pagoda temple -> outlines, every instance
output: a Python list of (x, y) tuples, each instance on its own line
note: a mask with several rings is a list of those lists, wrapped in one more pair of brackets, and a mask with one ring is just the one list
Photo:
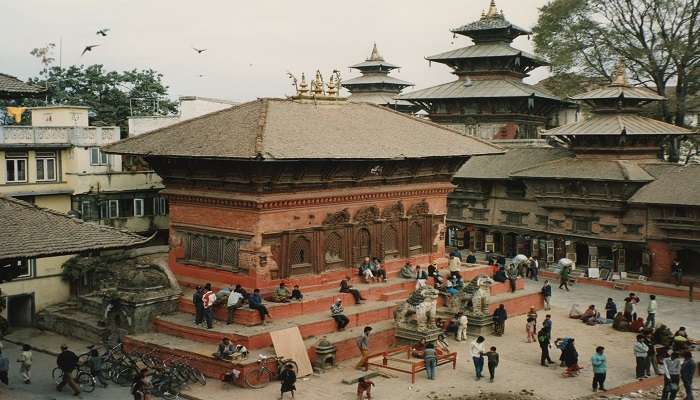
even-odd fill
[(700, 186), (700, 165), (683, 165), (665, 161), (663, 147), (673, 139), (692, 134), (688, 129), (639, 115), (643, 105), (666, 99), (647, 89), (628, 85), (624, 64), (620, 63), (613, 74), (613, 80), (608, 86), (572, 97), (591, 106), (592, 112), (588, 119), (546, 131), (543, 135), (563, 145), (549, 148), (511, 148), (504, 154), (476, 158), (467, 162), (455, 176), (454, 182), (460, 186), (450, 197), (448, 208), (448, 242), (456, 247), (511, 256), (519, 253), (539, 257), (541, 267), (565, 257), (575, 261), (578, 271), (595, 270), (594, 276), (638, 279), (638, 275), (657, 281), (671, 281), (670, 266), (674, 259), (679, 259), (689, 280), (700, 277), (700, 236), (697, 227), (700, 222)]
[(497, 10), (495, 1), (491, 1), (488, 11), (483, 13), (479, 20), (452, 30), (454, 34), (471, 38), (474, 45), (427, 57), (428, 61), (448, 65), (457, 77), (455, 81), (401, 95), (399, 99), (411, 102), (426, 110), (431, 120), (470, 135), (488, 139), (538, 139), (540, 131), (557, 126), (557, 114), (567, 103), (562, 102), (559, 98), (543, 89), (527, 84), (522, 81), (532, 70), (549, 64), (544, 59), (511, 46), (512, 41), (523, 34), (528, 36), (531, 32), (508, 21), (502, 12)]
[(401, 67), (388, 62), (380, 55), (375, 42), (370, 57), (363, 62), (350, 66), (350, 68), (359, 70), (362, 75), (343, 82), (342, 86), (346, 88), (352, 94), (347, 98), (351, 102), (365, 102), (388, 107), (397, 111), (408, 113), (414, 113), (419, 111), (420, 107), (414, 103), (403, 100), (395, 99), (405, 87), (415, 86), (413, 83), (405, 81), (389, 76), (390, 72)]

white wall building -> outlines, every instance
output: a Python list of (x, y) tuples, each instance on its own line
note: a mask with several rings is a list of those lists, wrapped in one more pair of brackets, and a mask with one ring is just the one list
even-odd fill
[(170, 116), (142, 116), (130, 117), (128, 121), (129, 133), (130, 136), (136, 136), (144, 133), (150, 131), (213, 112), (228, 108), (240, 103), (231, 101), (218, 99), (194, 96), (183, 96), (179, 98), (179, 114)]

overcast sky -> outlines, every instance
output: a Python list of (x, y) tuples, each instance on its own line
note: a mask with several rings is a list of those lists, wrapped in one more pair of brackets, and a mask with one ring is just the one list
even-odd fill
[[(325, 75), (336, 68), (340, 69), (345, 79), (357, 75), (346, 67), (368, 58), (373, 42), (377, 42), (380, 52), (387, 61), (403, 67), (393, 75), (415, 83), (417, 89), (453, 80), (448, 67), (440, 64), (429, 65), (423, 57), (469, 45), (469, 39), (463, 37), (453, 38), (450, 29), (478, 19), (490, 0), (356, 0), (352, 1), (314, 0), (199, 0), (24, 0), (3, 2), (0, 32), (4, 38), (0, 60), (0, 71), (25, 79), (38, 73), (42, 65), (28, 53), (33, 48), (55, 41), (58, 60), (58, 39), (62, 38), (62, 65), (102, 63), (110, 70), (151, 68), (161, 72), (173, 96), (194, 95), (247, 101), (258, 97), (279, 97), (293, 92), (285, 72), (313, 74), (318, 67)], [(497, 0), (497, 5), (511, 22), (525, 28), (532, 28), (537, 19), (538, 10), (548, 0)], [(531, 52), (533, 44), (526, 36), (515, 40), (514, 46)], [(547, 68), (539, 68), (528, 81), (535, 82), (547, 76)], [(90, 44), (101, 44), (92, 52), (80, 57), (83, 47)], [(94, 34), (100, 28), (110, 28), (109, 36), (103, 39)], [(196, 54), (192, 46), (209, 49), (201, 55)]]

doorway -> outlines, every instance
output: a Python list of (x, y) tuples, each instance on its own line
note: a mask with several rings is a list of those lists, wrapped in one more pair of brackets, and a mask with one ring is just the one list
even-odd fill
[(689, 276), (696, 278), (700, 278), (700, 252), (688, 249), (682, 249), (677, 252), (677, 258), (680, 263), (683, 270), (683, 274)]
[(27, 294), (11, 295), (7, 297), (7, 317), (10, 327), (27, 327), (32, 325), (35, 311), (35, 307), (34, 294)]
[(576, 242), (575, 244), (576, 258), (576, 262), (577, 266), (583, 266), (588, 267), (590, 258), (589, 257), (589, 248), (588, 244), (581, 242)]

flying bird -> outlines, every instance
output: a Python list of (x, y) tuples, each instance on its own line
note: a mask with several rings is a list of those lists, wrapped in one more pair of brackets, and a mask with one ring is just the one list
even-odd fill
[(206, 49), (198, 49), (194, 47), (192, 47), (198, 54), (202, 54), (204, 52), (208, 50)]
[(86, 52), (91, 52), (93, 48), (100, 46), (98, 45), (100, 44), (96, 44), (94, 45), (90, 45), (86, 46), (81, 54), (82, 57)]
[(105, 29), (98, 30), (96, 33), (96, 35), (101, 35), (99, 36), (105, 37), (107, 36), (107, 32), (108, 32), (111, 30), (107, 28), (103, 28)]

